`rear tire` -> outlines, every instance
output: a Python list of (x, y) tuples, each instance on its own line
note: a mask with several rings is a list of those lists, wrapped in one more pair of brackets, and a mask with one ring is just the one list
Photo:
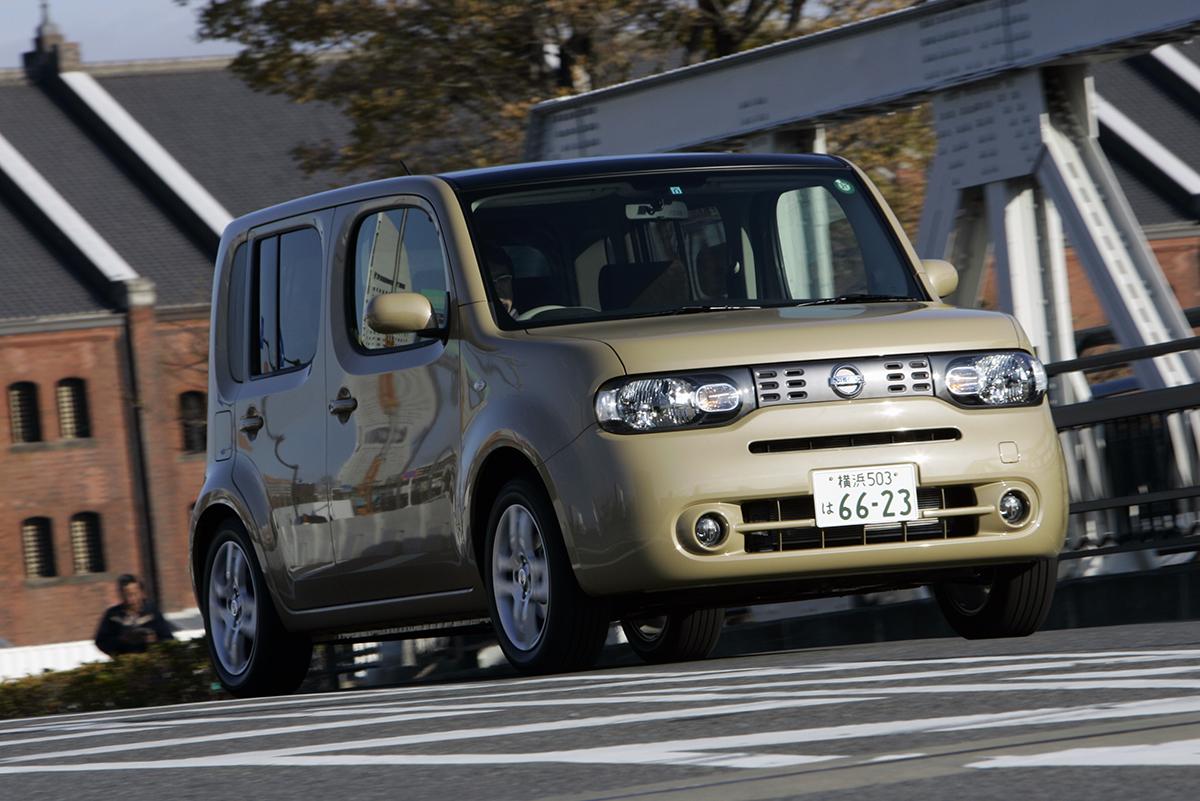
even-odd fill
[(622, 628), (632, 649), (645, 662), (653, 664), (706, 659), (711, 653), (721, 635), (726, 610), (718, 608), (669, 613), (667, 615), (622, 621)]
[(307, 673), (311, 661), (312, 645), (308, 637), (287, 631), (281, 622), (245, 531), (239, 522), (231, 520), (222, 523), (209, 548), (204, 567), (201, 604), (210, 659), (218, 679), (231, 694), (241, 697), (287, 694), (297, 689)]
[(489, 608), (499, 645), (512, 665), (523, 673), (561, 672), (587, 668), (594, 664), (606, 639), (609, 621), (605, 606), (586, 595), (577, 584), (563, 541), (557, 518), (542, 486), (526, 478), (516, 478), (503, 485), (493, 504), (488, 523), (484, 572)]
[(946, 583), (934, 587), (934, 594), (947, 622), (956, 633), (967, 639), (981, 639), (1028, 636), (1038, 630), (1049, 614), (1057, 579), (1057, 560), (1043, 559), (1030, 564), (991, 568), (983, 572), (978, 583)]

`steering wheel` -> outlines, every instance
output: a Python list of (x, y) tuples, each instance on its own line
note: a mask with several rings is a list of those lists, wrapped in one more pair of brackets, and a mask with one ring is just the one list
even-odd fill
[(537, 306), (514, 315), (514, 319), (518, 321), (528, 321), (541, 314), (548, 311), (570, 308), (577, 309), (586, 309), (592, 311), (599, 312), (599, 310), (589, 306), (568, 306), (557, 304), (548, 304)]
[(519, 313), (513, 318), (518, 321), (527, 321), (540, 314), (547, 311), (566, 308), (565, 306), (557, 304), (548, 304), (544, 305), (540, 305)]

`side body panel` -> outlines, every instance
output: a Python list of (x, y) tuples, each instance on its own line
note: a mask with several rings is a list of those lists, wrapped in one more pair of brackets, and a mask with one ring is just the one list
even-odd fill
[[(327, 469), (331, 484), (330, 519), (343, 604), (468, 590), (478, 582), (455, 524), (456, 488), (460, 443), (458, 315), (449, 304), (451, 329), (447, 339), (419, 338), (407, 349), (368, 351), (355, 347), (349, 314), (352, 308), (357, 237), (361, 221), (382, 213), (406, 210), (407, 223), (392, 234), (405, 242), (418, 220), (439, 228), (437, 210), (422, 197), (410, 195), (382, 198), (338, 208), (336, 216), (336, 239), (329, 287), (331, 334), (328, 342), (326, 387), (329, 397), (352, 397), (358, 406), (345, 417), (327, 415)], [(402, 278), (407, 282), (424, 271), (447, 272), (445, 264), (409, 264), (406, 256)], [(453, 283), (446, 277), (451, 299), (456, 297)], [(412, 283), (395, 289), (412, 289)]]
[[(281, 602), (287, 606), (315, 606), (334, 601), (336, 591), (325, 575), (334, 562), (328, 519), (328, 491), (324, 471), (326, 400), (324, 381), (325, 361), (320, 342), (329, 326), (323, 314), (311, 323), (318, 328), (317, 348), (310, 364), (254, 377), (250, 369), (235, 393), (234, 414), (236, 449), (233, 481), (245, 498), (265, 498), (265, 503), (250, 504), (256, 515), (252, 528), (264, 532), (260, 544), (266, 557), (264, 566)], [(251, 251), (274, 234), (313, 227), (321, 237), (323, 264), (327, 263), (332, 212), (325, 211), (298, 216), (252, 230)], [(250, 282), (257, 265), (253, 254), (246, 280)], [(252, 317), (247, 331), (258, 332), (259, 325)], [(258, 354), (251, 336), (251, 356)]]

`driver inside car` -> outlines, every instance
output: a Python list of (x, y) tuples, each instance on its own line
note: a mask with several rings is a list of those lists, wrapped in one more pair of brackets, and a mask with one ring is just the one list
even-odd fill
[(504, 249), (496, 245), (491, 245), (486, 248), (485, 258), (489, 272), (493, 280), (493, 287), (498, 303), (509, 316), (515, 318), (517, 314), (513, 296), (513, 264), (511, 259)]

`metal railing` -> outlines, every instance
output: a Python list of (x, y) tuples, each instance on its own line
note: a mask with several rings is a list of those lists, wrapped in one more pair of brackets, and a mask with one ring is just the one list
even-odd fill
[[(1080, 515), (1090, 517), (1087, 535), (1070, 540), (1060, 558), (1067, 559), (1154, 550), (1159, 556), (1200, 551), (1200, 484), (1180, 482), (1181, 471), (1175, 461), (1180, 458), (1167, 432), (1169, 418), (1200, 409), (1200, 383), (1183, 386), (1142, 391), (1053, 407), (1052, 412), (1059, 433), (1089, 430), (1103, 443), (1100, 451), (1111, 491), (1107, 497), (1077, 500), (1070, 505), (1070, 515), (1078, 527)], [(1135, 361), (1200, 349), (1200, 336), (1097, 355), (1047, 365), (1047, 373), (1052, 377), (1074, 372), (1092, 372), (1123, 367)]]

